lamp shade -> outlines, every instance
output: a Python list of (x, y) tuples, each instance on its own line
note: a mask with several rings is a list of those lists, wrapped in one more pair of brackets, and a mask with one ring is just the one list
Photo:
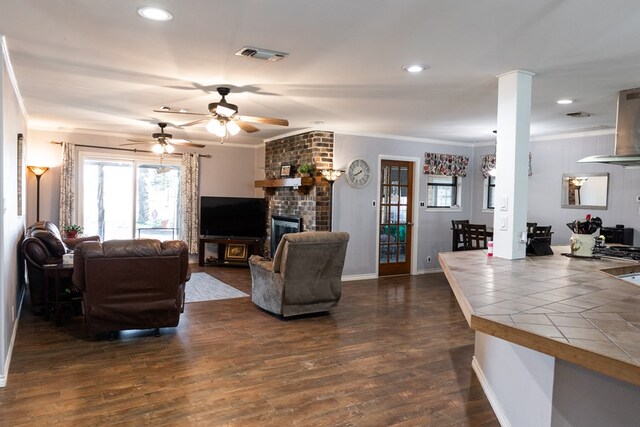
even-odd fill
[(207, 131), (216, 135), (220, 137), (224, 137), (226, 134), (226, 129), (223, 123), (220, 121), (216, 119), (212, 119), (206, 126)]
[(37, 176), (41, 176), (42, 175), (49, 169), (48, 167), (40, 166), (27, 166), (29, 170)]
[(228, 131), (230, 135), (237, 135), (240, 130), (240, 126), (239, 128), (238, 124), (233, 121), (230, 121), (226, 123), (227, 131)]
[(329, 182), (333, 182), (337, 180), (337, 179), (345, 172), (341, 170), (327, 169), (323, 169), (321, 172), (324, 178), (328, 180)]
[(164, 149), (162, 145), (159, 143), (153, 144), (152, 151), (157, 154), (162, 154), (164, 153)]

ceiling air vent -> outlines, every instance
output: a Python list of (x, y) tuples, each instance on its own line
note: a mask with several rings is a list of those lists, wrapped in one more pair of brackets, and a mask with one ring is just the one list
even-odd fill
[(577, 111), (579, 112), (567, 113), (566, 115), (570, 117), (581, 118), (589, 117), (593, 114), (581, 111)]
[(265, 49), (250, 47), (245, 46), (234, 54), (237, 56), (243, 56), (273, 62), (278, 61), (288, 56), (288, 53), (274, 51)]

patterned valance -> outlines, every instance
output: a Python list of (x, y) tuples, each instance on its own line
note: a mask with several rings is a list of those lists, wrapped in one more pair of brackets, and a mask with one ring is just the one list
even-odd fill
[[(490, 176), (489, 171), (490, 171), (496, 168), (496, 154), (490, 154), (488, 155), (482, 156), (481, 167), (482, 174), (486, 178)], [(528, 175), (530, 176), (532, 175), (531, 156), (531, 152), (529, 152), (528, 169)]]
[(424, 174), (450, 176), (463, 177), (467, 175), (467, 169), (469, 161), (469, 157), (458, 155), (442, 154), (425, 152)]

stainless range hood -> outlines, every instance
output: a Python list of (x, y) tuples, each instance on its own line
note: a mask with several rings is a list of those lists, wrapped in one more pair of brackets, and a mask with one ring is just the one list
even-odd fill
[(618, 165), (628, 167), (640, 168), (640, 88), (619, 91), (616, 127), (616, 134), (614, 155), (600, 155), (587, 157), (577, 161), (583, 163), (601, 163)]

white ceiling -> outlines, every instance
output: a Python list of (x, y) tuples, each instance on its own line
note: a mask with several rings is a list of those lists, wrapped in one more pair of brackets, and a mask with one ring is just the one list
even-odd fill
[[(497, 75), (516, 69), (534, 71), (531, 136), (614, 126), (617, 91), (640, 86), (640, 1), (634, 0), (430, 0), (149, 0), (1, 0), (0, 33), (6, 36), (10, 55), (32, 129), (108, 133), (145, 137), (157, 131), (156, 122), (184, 123), (191, 120), (152, 112), (162, 105), (186, 108), (193, 112), (207, 112), (207, 103), (219, 101), (215, 88), (223, 85), (233, 88), (227, 100), (240, 106), (240, 114), (286, 118), (291, 122), (289, 128), (258, 124), (260, 132), (232, 137), (235, 143), (254, 144), (283, 133), (312, 128), (348, 133), (371, 134), (465, 142), (489, 141), (496, 126)], [(271, 63), (232, 55), (244, 45), (288, 52), (289, 58)], [(167, 8), (175, 18), (169, 22), (151, 22), (137, 16), (137, 7), (150, 4)], [(170, 130), (175, 136), (219, 144), (218, 139), (199, 126)], [(401, 71), (401, 66), (415, 62), (427, 64), (432, 68), (418, 76)], [(564, 96), (576, 100), (572, 106), (559, 106), (554, 101)], [(579, 120), (564, 114), (581, 110), (593, 115)]]

